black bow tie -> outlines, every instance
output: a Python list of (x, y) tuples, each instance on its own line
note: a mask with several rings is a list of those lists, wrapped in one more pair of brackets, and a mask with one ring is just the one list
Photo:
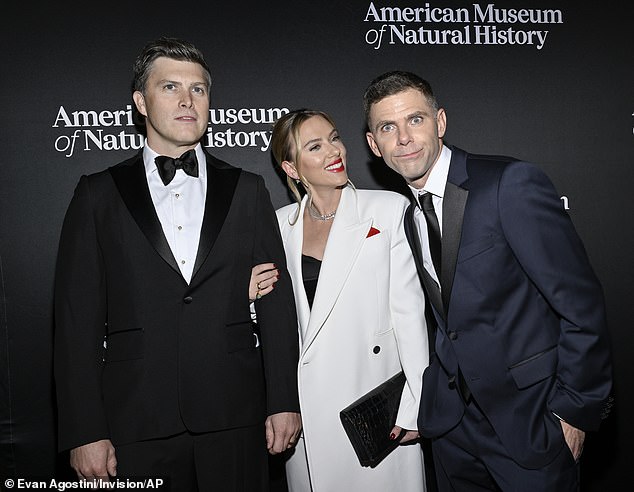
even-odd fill
[(171, 182), (175, 175), (177, 169), (182, 169), (187, 174), (194, 177), (199, 177), (198, 166), (195, 150), (192, 149), (182, 154), (179, 158), (174, 158), (166, 156), (157, 156), (155, 159), (156, 166), (162, 181), (166, 185)]

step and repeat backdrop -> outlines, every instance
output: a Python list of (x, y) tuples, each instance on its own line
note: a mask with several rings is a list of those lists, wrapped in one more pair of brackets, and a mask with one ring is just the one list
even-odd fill
[(272, 123), (291, 108), (310, 107), (331, 113), (348, 148), (350, 178), (358, 188), (403, 190), (401, 180), (371, 154), (366, 144), (361, 94), (375, 76), (394, 68), (416, 72), (431, 83), (449, 119), (446, 141), (469, 151), (510, 155), (538, 163), (552, 179), (583, 240), (606, 293), (615, 367), (615, 408), (600, 432), (589, 436), (582, 462), (583, 489), (619, 491), (633, 460), (633, 345), (634, 238), (630, 187), (634, 179), (634, 82), (632, 8), (628, 5), (522, 0), (492, 2), (381, 0), (172, 3), (53, 2), (41, 7), (16, 6), (16, 12), (2, 16), (0, 209), (0, 472), (5, 477), (50, 477), (67, 473), (67, 456), (56, 453), (54, 382), (52, 376), (52, 287), (57, 247), (63, 217), (79, 176), (106, 168), (134, 154), (144, 144), (133, 123), (131, 92), (132, 62), (145, 43), (165, 34), (194, 42), (205, 54), (213, 75), (209, 128), (202, 144), (217, 157), (264, 176), (276, 208), (291, 201), (269, 150)]

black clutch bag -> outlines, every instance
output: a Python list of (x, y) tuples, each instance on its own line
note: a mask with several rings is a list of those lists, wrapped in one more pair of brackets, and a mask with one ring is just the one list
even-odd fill
[(379, 463), (394, 449), (399, 445), (399, 441), (405, 433), (404, 429), (396, 439), (390, 439), (390, 433), (395, 424), (401, 396), (406, 379), (402, 371), (358, 399), (340, 412), (340, 420), (362, 466), (374, 467)]

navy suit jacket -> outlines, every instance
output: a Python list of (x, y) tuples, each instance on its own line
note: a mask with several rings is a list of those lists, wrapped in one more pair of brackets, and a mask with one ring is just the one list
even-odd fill
[(611, 362), (602, 289), (590, 265), (583, 245), (550, 180), (536, 166), (507, 157), (471, 155), (453, 146), (443, 205), (441, 296), (431, 285), (432, 281), (423, 266), (411, 205), (406, 214), (406, 233), (416, 260), (419, 276), (430, 300), (437, 323), (435, 353), (424, 375), (419, 424), (422, 435), (433, 438), (442, 435), (459, 423), (465, 409), (455, 381), (459, 368), (473, 396), (513, 459), (526, 468), (538, 468), (551, 461), (565, 443), (558, 416), (584, 431), (595, 431), (610, 408)]
[[(59, 449), (66, 449), (103, 439), (111, 439), (114, 445), (168, 436), (187, 430), (198, 433), (264, 423), (266, 415), (287, 411), (299, 411), (296, 372), (298, 358), (297, 321), (293, 293), (275, 213), (262, 178), (207, 155), (207, 195), (199, 245), (192, 278), (188, 285), (180, 272), (155, 212), (146, 179), (141, 152), (132, 158), (106, 170), (80, 179), (65, 217), (59, 248), (55, 289), (55, 371), (59, 420)], [(258, 301), (259, 346), (254, 336), (249, 307), (248, 288), (252, 265), (270, 261), (276, 264), (281, 276), (272, 293)]]

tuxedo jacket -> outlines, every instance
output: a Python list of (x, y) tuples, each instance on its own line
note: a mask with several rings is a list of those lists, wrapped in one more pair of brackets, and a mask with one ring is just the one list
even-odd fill
[[(68, 208), (61, 233), (55, 283), (55, 344), (54, 363), (59, 419), (59, 449), (63, 450), (102, 439), (112, 439), (113, 445), (173, 435), (186, 430), (198, 433), (264, 423), (266, 415), (284, 411), (299, 411), (296, 372), (298, 357), (295, 305), (276, 216), (262, 178), (207, 155), (207, 193), (200, 240), (191, 283), (185, 281), (173, 256), (152, 203), (141, 154), (104, 171), (81, 178)], [(274, 291), (258, 302), (258, 334), (254, 334), (250, 315), (248, 290), (252, 265), (274, 261), (281, 275)]]
[(423, 266), (412, 206), (406, 212), (406, 234), (415, 257), (420, 279), (428, 295), (437, 323), (435, 350), (424, 376), (419, 421), (420, 432), (427, 437), (439, 437), (459, 423), (465, 410), (455, 379), (461, 370), (469, 390), (513, 459), (526, 468), (538, 468), (551, 461), (565, 444), (558, 416), (583, 431), (595, 431), (610, 408), (611, 364), (602, 289), (590, 265), (583, 245), (550, 180), (533, 165), (507, 157), (472, 155), (454, 147), (443, 202), (441, 294), (435, 288)]

